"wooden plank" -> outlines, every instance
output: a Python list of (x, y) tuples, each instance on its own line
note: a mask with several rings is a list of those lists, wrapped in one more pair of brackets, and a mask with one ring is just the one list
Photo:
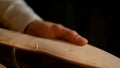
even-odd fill
[(46, 54), (51, 56), (65, 61), (68, 62), (79, 65), (83, 65), (92, 67), (97, 68), (120, 68), (120, 58), (117, 57), (103, 50), (93, 46), (89, 44), (88, 44), (85, 46), (80, 46), (66, 42), (61, 41), (57, 40), (48, 39), (36, 37), (24, 34), (17, 32), (12, 31), (3, 29), (1, 27), (0, 32), (0, 43), (9, 46), (16, 48), (23, 49), (23, 50), (27, 50), (36, 52)]

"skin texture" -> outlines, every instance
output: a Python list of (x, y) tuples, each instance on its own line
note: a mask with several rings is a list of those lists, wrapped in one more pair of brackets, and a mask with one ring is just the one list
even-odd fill
[(75, 31), (65, 27), (63, 25), (54, 23), (53, 22), (45, 21), (35, 20), (31, 22), (27, 27), (25, 31), (25, 33), (36, 36), (45, 38), (54, 39), (59, 39), (67, 41), (72, 43), (77, 44), (82, 46), (88, 43), (88, 40), (85, 38), (81, 36)]

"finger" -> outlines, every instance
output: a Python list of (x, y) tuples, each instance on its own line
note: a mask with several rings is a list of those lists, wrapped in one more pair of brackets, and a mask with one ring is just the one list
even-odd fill
[(75, 44), (82, 45), (84, 45), (88, 43), (88, 40), (81, 36), (75, 31), (71, 30), (67, 28), (63, 28), (62, 31), (62, 35), (61, 36), (63, 37), (60, 37), (66, 40)]

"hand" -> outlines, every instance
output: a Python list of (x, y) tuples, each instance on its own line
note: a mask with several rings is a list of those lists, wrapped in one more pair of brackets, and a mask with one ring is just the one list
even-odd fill
[(70, 29), (65, 27), (60, 24), (56, 24), (51, 22), (45, 21), (35, 20), (31, 22), (28, 26), (25, 31), (25, 33), (37, 36), (46, 38), (55, 39), (60, 39), (68, 41), (72, 43), (80, 45), (84, 45), (88, 43), (88, 40), (79, 35), (76, 31)]

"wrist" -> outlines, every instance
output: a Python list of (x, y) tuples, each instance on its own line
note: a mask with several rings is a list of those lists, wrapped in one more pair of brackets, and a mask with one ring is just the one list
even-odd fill
[(24, 33), (30, 34), (34, 33), (30, 31), (34, 31), (35, 27), (39, 21), (39, 23), (41, 23), (45, 22), (42, 20), (36, 19), (32, 21), (27, 25), (27, 26), (24, 31)]

